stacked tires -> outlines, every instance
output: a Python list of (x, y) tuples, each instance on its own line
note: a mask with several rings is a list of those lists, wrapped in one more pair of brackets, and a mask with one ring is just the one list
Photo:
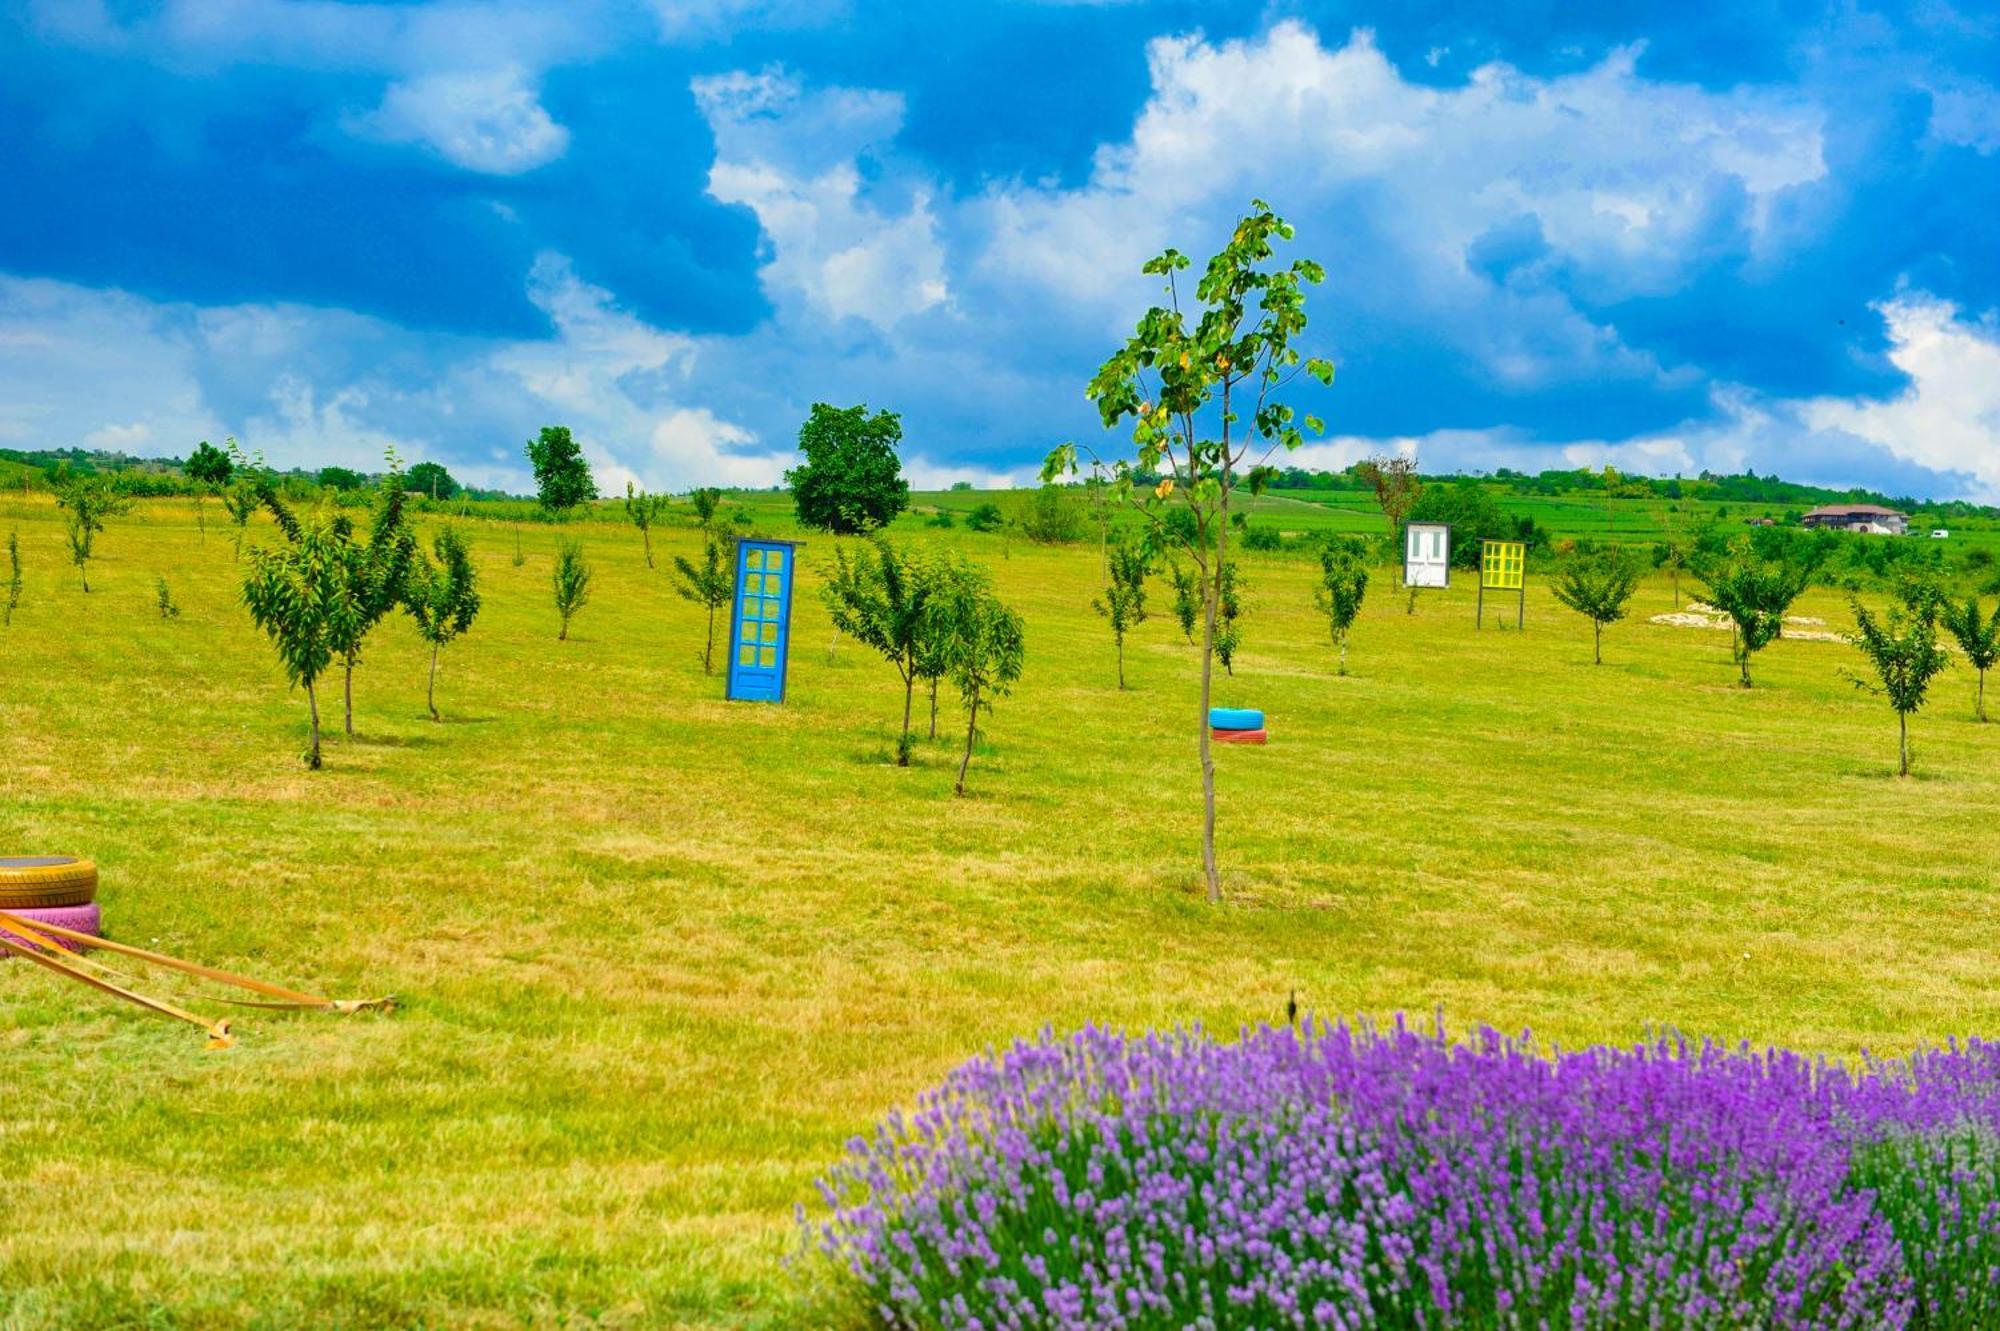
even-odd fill
[(1222, 743), (1262, 745), (1268, 742), (1264, 716), (1261, 710), (1238, 708), (1213, 707), (1209, 713), (1212, 741)]
[[(101, 935), (101, 915), (95, 900), (98, 883), (97, 867), (89, 860), (64, 856), (0, 857), (0, 910), (31, 922), (44, 923), (95, 936)], [(0, 925), (0, 937), (12, 943), (26, 942)], [(80, 946), (63, 939), (63, 945), (71, 950), (80, 950)]]

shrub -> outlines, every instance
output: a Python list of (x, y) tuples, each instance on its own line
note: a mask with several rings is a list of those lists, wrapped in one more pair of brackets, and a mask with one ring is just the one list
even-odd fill
[(155, 581), (156, 593), (156, 608), (162, 620), (171, 620), (179, 617), (182, 611), (173, 601), (168, 583), (164, 577), (156, 575)]
[(1130, 1038), (1093, 1028), (972, 1061), (864, 1140), (820, 1184), (828, 1215), (806, 1232), (861, 1308), (896, 1327), (1419, 1327), (1723, 1328), (1991, 1327), (2000, 1320), (2000, 1045), (1979, 1041), (1851, 1070), (1793, 1054), (1663, 1040), (1629, 1049), (1596, 1047), (1549, 1056), (1485, 1030), (1463, 1045), (1398, 1023), (1385, 1030), (1341, 1025), (1254, 1031), (1227, 1045), (1196, 1032)]
[(1277, 528), (1265, 525), (1246, 523), (1241, 532), (1240, 541), (1242, 548), (1249, 551), (1266, 552), (1278, 551), (1284, 549), (1284, 540), (1282, 532)]
[(1070, 487), (1048, 482), (1032, 492), (1023, 506), (1017, 521), (1023, 535), (1031, 541), (1042, 544), (1068, 544), (1081, 540), (1086, 530), (1087, 514), (1081, 497)]
[(990, 501), (985, 501), (975, 506), (967, 516), (966, 525), (972, 531), (984, 533), (1000, 529), (1005, 523), (1004, 515), (998, 505)]
[(1481, 557), (1481, 541), (1524, 539), (1519, 526), (1504, 515), (1493, 497), (1480, 482), (1466, 477), (1448, 485), (1433, 485), (1425, 488), (1409, 512), (1409, 521), (1448, 523), (1452, 526), (1451, 561), (1453, 568), (1478, 569)]
[(951, 529), (955, 527), (955, 519), (951, 510), (942, 508), (935, 511), (925, 522), (925, 526), (935, 529)]

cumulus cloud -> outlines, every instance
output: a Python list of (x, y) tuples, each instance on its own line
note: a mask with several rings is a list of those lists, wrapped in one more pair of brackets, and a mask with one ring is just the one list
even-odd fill
[(1891, 339), (1890, 360), (1910, 378), (1908, 388), (1886, 401), (1816, 399), (1804, 404), (1803, 417), (1813, 429), (1846, 433), (1931, 471), (1964, 473), (1976, 478), (1986, 498), (2000, 501), (2000, 327), (1991, 316), (1975, 322), (1963, 319), (1954, 304), (1920, 292), (1906, 292), (1877, 305)]
[(717, 157), (709, 176), (709, 193), (721, 202), (748, 206), (757, 216), (768, 256), (759, 273), (772, 303), (797, 308), (838, 321), (852, 317), (884, 330), (950, 299), (928, 188), (919, 185), (898, 205), (879, 200), (865, 192), (858, 159), (899, 130), (904, 109), (900, 96), (867, 90), (833, 89), (809, 94), (781, 71), (739, 72), (694, 81), (693, 93), (717, 140)]
[(434, 73), (390, 85), (376, 110), (347, 119), (351, 133), (385, 142), (422, 144), (452, 163), (469, 170), (496, 175), (517, 175), (558, 159), (568, 147), (569, 132), (551, 118), (518, 68), (485, 71)]

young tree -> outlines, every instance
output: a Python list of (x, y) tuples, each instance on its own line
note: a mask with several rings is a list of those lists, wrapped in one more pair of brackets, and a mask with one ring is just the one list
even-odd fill
[(722, 494), (720, 488), (710, 487), (702, 487), (691, 490), (688, 497), (697, 519), (697, 525), (703, 529), (711, 529), (715, 527)]
[(815, 402), (799, 433), (799, 450), (804, 456), (803, 464), (786, 472), (801, 525), (837, 533), (862, 533), (884, 527), (908, 505), (909, 482), (903, 478), (897, 451), (901, 438), (900, 417), (884, 409), (870, 416), (865, 404), (843, 409)]
[(731, 605), (734, 594), (734, 567), (726, 542), (719, 534), (710, 532), (705, 539), (702, 564), (696, 565), (683, 556), (674, 555), (673, 562), (677, 578), (676, 591), (685, 599), (705, 607), (707, 614), (707, 630), (702, 658), (705, 674), (713, 674), (712, 668), (716, 612)]
[(1024, 661), (1023, 625), (1019, 615), (1000, 602), (983, 572), (961, 564), (937, 571), (935, 594), (928, 598), (924, 613), (931, 622), (929, 633), (941, 642), (947, 673), (959, 690), (969, 718), (965, 746), (954, 791), (961, 798), (965, 793), (965, 781), (976, 740), (980, 710), (992, 711), (993, 699), (1008, 694), (1020, 675)]
[[(1087, 390), (1108, 430), (1130, 419), (1136, 460), (1116, 462), (1110, 469), (1116, 493), (1145, 517), (1158, 543), (1178, 545), (1194, 563), (1204, 605), (1197, 735), (1203, 800), (1202, 856), (1209, 900), (1220, 900), (1220, 877), (1215, 851), (1214, 769), (1208, 716), (1232, 497), (1246, 483), (1255, 493), (1269, 473), (1263, 461), (1279, 448), (1292, 449), (1323, 428), (1316, 416), (1300, 416), (1278, 397), (1302, 371), (1325, 386), (1334, 376), (1330, 361), (1304, 358), (1292, 343), (1306, 327), (1305, 288), (1324, 279), (1322, 266), (1308, 259), (1274, 267), (1274, 241), (1290, 241), (1293, 229), (1259, 199), (1206, 267), (1193, 291), (1196, 310), (1183, 309), (1177, 276), (1191, 265), (1186, 256), (1171, 248), (1144, 264), (1144, 271), (1164, 279), (1167, 302), (1142, 315), (1133, 336), (1098, 369)], [(1077, 470), (1077, 446), (1071, 443), (1052, 451), (1043, 470), (1045, 481)], [(1192, 533), (1175, 533), (1163, 519), (1170, 505), (1190, 515)], [(1135, 472), (1161, 477), (1153, 486), (1135, 490)]]
[(443, 465), (429, 460), (411, 466), (406, 479), (406, 487), (411, 493), (437, 501), (449, 500), (458, 496), (462, 488)]
[(1109, 548), (1107, 559), (1108, 584), (1103, 596), (1092, 601), (1095, 610), (1109, 621), (1116, 647), (1118, 689), (1125, 690), (1126, 684), (1123, 668), (1123, 645), (1126, 634), (1146, 619), (1146, 581), (1151, 571), (1148, 553), (1142, 544), (1122, 539)]
[(419, 554), (412, 559), (404, 585), (403, 605), (417, 625), (419, 634), (432, 648), (427, 687), (427, 706), (433, 721), (442, 721), (435, 703), (435, 683), (440, 649), (470, 628), (481, 607), (476, 571), (467, 547), (455, 528), (446, 525), (433, 540), (435, 563)]
[(1682, 604), (1680, 581), (1681, 572), (1688, 564), (1687, 550), (1682, 537), (1679, 502), (1668, 503), (1662, 511), (1662, 525), (1664, 537), (1659, 564), (1669, 571), (1674, 607), (1678, 611)]
[(1186, 640), (1191, 646), (1194, 641), (1194, 630), (1201, 612), (1201, 589), (1195, 573), (1182, 567), (1178, 562), (1169, 560), (1168, 576), (1173, 592), (1175, 618)]
[(1899, 776), (1910, 774), (1908, 724), (1909, 716), (1922, 707), (1931, 681), (1949, 665), (1949, 657), (1937, 641), (1936, 620), (1940, 597), (1919, 595), (1906, 597), (1903, 609), (1892, 609), (1885, 620), (1879, 620), (1857, 600), (1852, 603), (1858, 630), (1848, 639), (1866, 655), (1876, 674), (1876, 682), (1856, 677), (1856, 686), (1887, 698), (1899, 719)]
[(72, 561), (79, 570), (83, 592), (90, 593), (87, 563), (94, 556), (95, 539), (104, 529), (105, 519), (130, 511), (130, 501), (114, 488), (109, 478), (95, 475), (72, 473), (60, 468), (52, 480), (57, 503), (62, 511), (65, 533)]
[(1750, 658), (1780, 636), (1786, 611), (1812, 578), (1812, 566), (1783, 559), (1763, 559), (1741, 544), (1716, 559), (1708, 560), (1694, 571), (1706, 589), (1708, 601), (1730, 618), (1735, 630), (1734, 657), (1740, 669), (1742, 687), (1751, 688)]
[(902, 728), (897, 747), (897, 765), (908, 767), (912, 745), (910, 728), (915, 682), (932, 663), (934, 619), (929, 613), (929, 604), (939, 581), (930, 568), (908, 552), (898, 550), (878, 534), (870, 546), (858, 551), (852, 561), (836, 548), (834, 572), (821, 591), (835, 628), (878, 652), (894, 666), (905, 687)]
[(579, 542), (566, 539), (559, 541), (552, 579), (555, 605), (560, 615), (559, 641), (566, 640), (571, 619), (588, 601), (592, 573)]
[(635, 490), (634, 483), (627, 481), (624, 509), (629, 519), (641, 532), (647, 569), (655, 568), (650, 542), (650, 528), (669, 504), (669, 496), (663, 494), (649, 495), (642, 490)]
[(579, 505), (597, 499), (597, 489), (588, 463), (567, 426), (544, 426), (536, 439), (527, 442), (526, 451), (537, 485), (538, 499), (543, 508), (552, 514), (565, 515)]
[(169, 586), (164, 576), (156, 575), (156, 608), (162, 620), (171, 620), (179, 617), (181, 613), (179, 606), (174, 603)]
[[(416, 550), (415, 538), (408, 525), (402, 473), (392, 449), (388, 468), (377, 491), (366, 541), (357, 540), (350, 520), (334, 517), (329, 528), (339, 563), (340, 610), (330, 618), (331, 643), (343, 667), (343, 729), (353, 736), (353, 677), (366, 636), (404, 599), (404, 583)], [(259, 478), (259, 496), (288, 540), (296, 542), (303, 527), (277, 494), (268, 477)]]
[(204, 496), (219, 495), (230, 479), (234, 466), (228, 454), (203, 439), (191, 453), (183, 466), (183, 473), (191, 484), (196, 511), (199, 535), (205, 540)]
[(9, 578), (6, 589), (4, 607), (0, 607), (0, 626), (10, 626), (12, 616), (18, 607), (23, 581), (17, 530), (10, 529), (7, 544), (9, 567)]
[(1223, 665), (1227, 674), (1233, 677), (1233, 659), (1241, 643), (1241, 609), (1239, 568), (1233, 559), (1221, 566), (1217, 598), (1216, 628), (1214, 634), (1214, 653)]
[(260, 451), (254, 458), (246, 456), (232, 436), (226, 440), (226, 460), (231, 464), (229, 477), (217, 492), (233, 527), (233, 558), (240, 561), (249, 519), (263, 503), (261, 495), (269, 480)]
[(1982, 724), (1988, 720), (1984, 697), (1984, 683), (1987, 672), (2000, 662), (2000, 602), (1996, 602), (1992, 615), (1983, 619), (1978, 597), (1972, 594), (1962, 606), (1946, 603), (1941, 610), (1942, 621), (1977, 672), (1978, 680), (1974, 713)]
[(1589, 619), (1593, 627), (1594, 663), (1601, 664), (1601, 632), (1605, 625), (1623, 619), (1640, 579), (1639, 569), (1626, 555), (1614, 548), (1607, 548), (1594, 553), (1573, 555), (1564, 560), (1550, 589), (1559, 602)]
[[(1396, 563), (1400, 580), (1403, 554), (1399, 544), (1406, 524), (1421, 495), (1423, 488), (1416, 455), (1378, 455), (1356, 465), (1355, 473), (1373, 488), (1378, 507), (1387, 520), (1391, 542), (1398, 545)], [(1409, 611), (1414, 611), (1414, 597)]]
[(311, 738), (304, 762), (313, 770), (321, 768), (321, 733), (315, 684), (334, 659), (335, 622), (347, 612), (346, 580), (349, 573), (344, 549), (352, 538), (335, 530), (344, 520), (316, 512), (303, 522), (295, 522), (286, 545), (272, 550), (253, 546), (240, 597), (256, 623), (270, 637), (291, 685), (307, 690)]
[(1345, 676), (1349, 634), (1363, 603), (1369, 580), (1368, 567), (1353, 541), (1333, 538), (1319, 550), (1320, 576), (1313, 589), (1316, 607), (1328, 618), (1331, 636), (1338, 649), (1337, 674)]

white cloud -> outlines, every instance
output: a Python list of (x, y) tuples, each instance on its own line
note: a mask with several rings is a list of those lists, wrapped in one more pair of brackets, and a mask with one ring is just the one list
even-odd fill
[(1960, 472), (1976, 477), (1990, 499), (2000, 499), (2000, 328), (1991, 317), (1975, 322), (1963, 320), (1954, 304), (1919, 292), (1906, 292), (1875, 306), (1885, 321), (1891, 341), (1890, 360), (1911, 379), (1907, 389), (1887, 401), (1816, 399), (1803, 405), (1803, 418), (1815, 430), (1838, 431), (1863, 439), (1904, 460), (1935, 471)]
[[(1198, 37), (1159, 38), (1148, 50), (1153, 89), (1128, 141), (1099, 149), (1089, 181), (1079, 189), (994, 188), (983, 202), (990, 240), (980, 260), (991, 282), (1018, 281), (1094, 310), (1101, 328), (1128, 325), (1137, 263), (1162, 247), (1221, 232), (1251, 194), (1267, 194), (1290, 216), (1322, 223), (1305, 252), (1326, 254), (1341, 298), (1379, 318), (1422, 323), (1463, 346), (1498, 383), (1531, 385), (1579, 372), (1653, 376), (1663, 371), (1580, 312), (1566, 288), (1603, 300), (1667, 292), (1687, 281), (1719, 233), (1754, 251), (1773, 241), (1771, 206), (1788, 191), (1824, 177), (1820, 112), (1806, 103), (1768, 92), (1717, 92), (1641, 79), (1628, 49), (1579, 74), (1543, 80), (1498, 64), (1481, 67), (1457, 88), (1407, 82), (1363, 30), (1332, 50), (1305, 26), (1283, 21), (1258, 38), (1211, 45)], [(1523, 238), (1518, 254), (1481, 269), (1481, 243), (1508, 231)], [(1342, 263), (1365, 235), (1366, 269)]]
[(853, 317), (886, 332), (905, 319), (946, 303), (951, 296), (928, 188), (918, 185), (898, 207), (879, 202), (865, 193), (856, 158), (895, 135), (904, 113), (900, 96), (864, 90), (835, 89), (809, 94), (782, 72), (737, 73), (695, 80), (692, 91), (717, 140), (717, 157), (709, 176), (709, 194), (723, 203), (747, 205), (757, 216), (768, 254), (759, 274), (773, 304), (839, 321)]
[(1974, 80), (1947, 84), (1931, 90), (1932, 106), (1927, 133), (1934, 141), (1971, 148), (1985, 157), (2000, 151), (2000, 89)]
[(569, 133), (548, 115), (520, 69), (431, 73), (391, 85), (376, 110), (346, 119), (347, 129), (359, 136), (392, 143), (420, 143), (457, 166), (486, 174), (515, 175), (540, 167), (560, 157), (568, 147)]

